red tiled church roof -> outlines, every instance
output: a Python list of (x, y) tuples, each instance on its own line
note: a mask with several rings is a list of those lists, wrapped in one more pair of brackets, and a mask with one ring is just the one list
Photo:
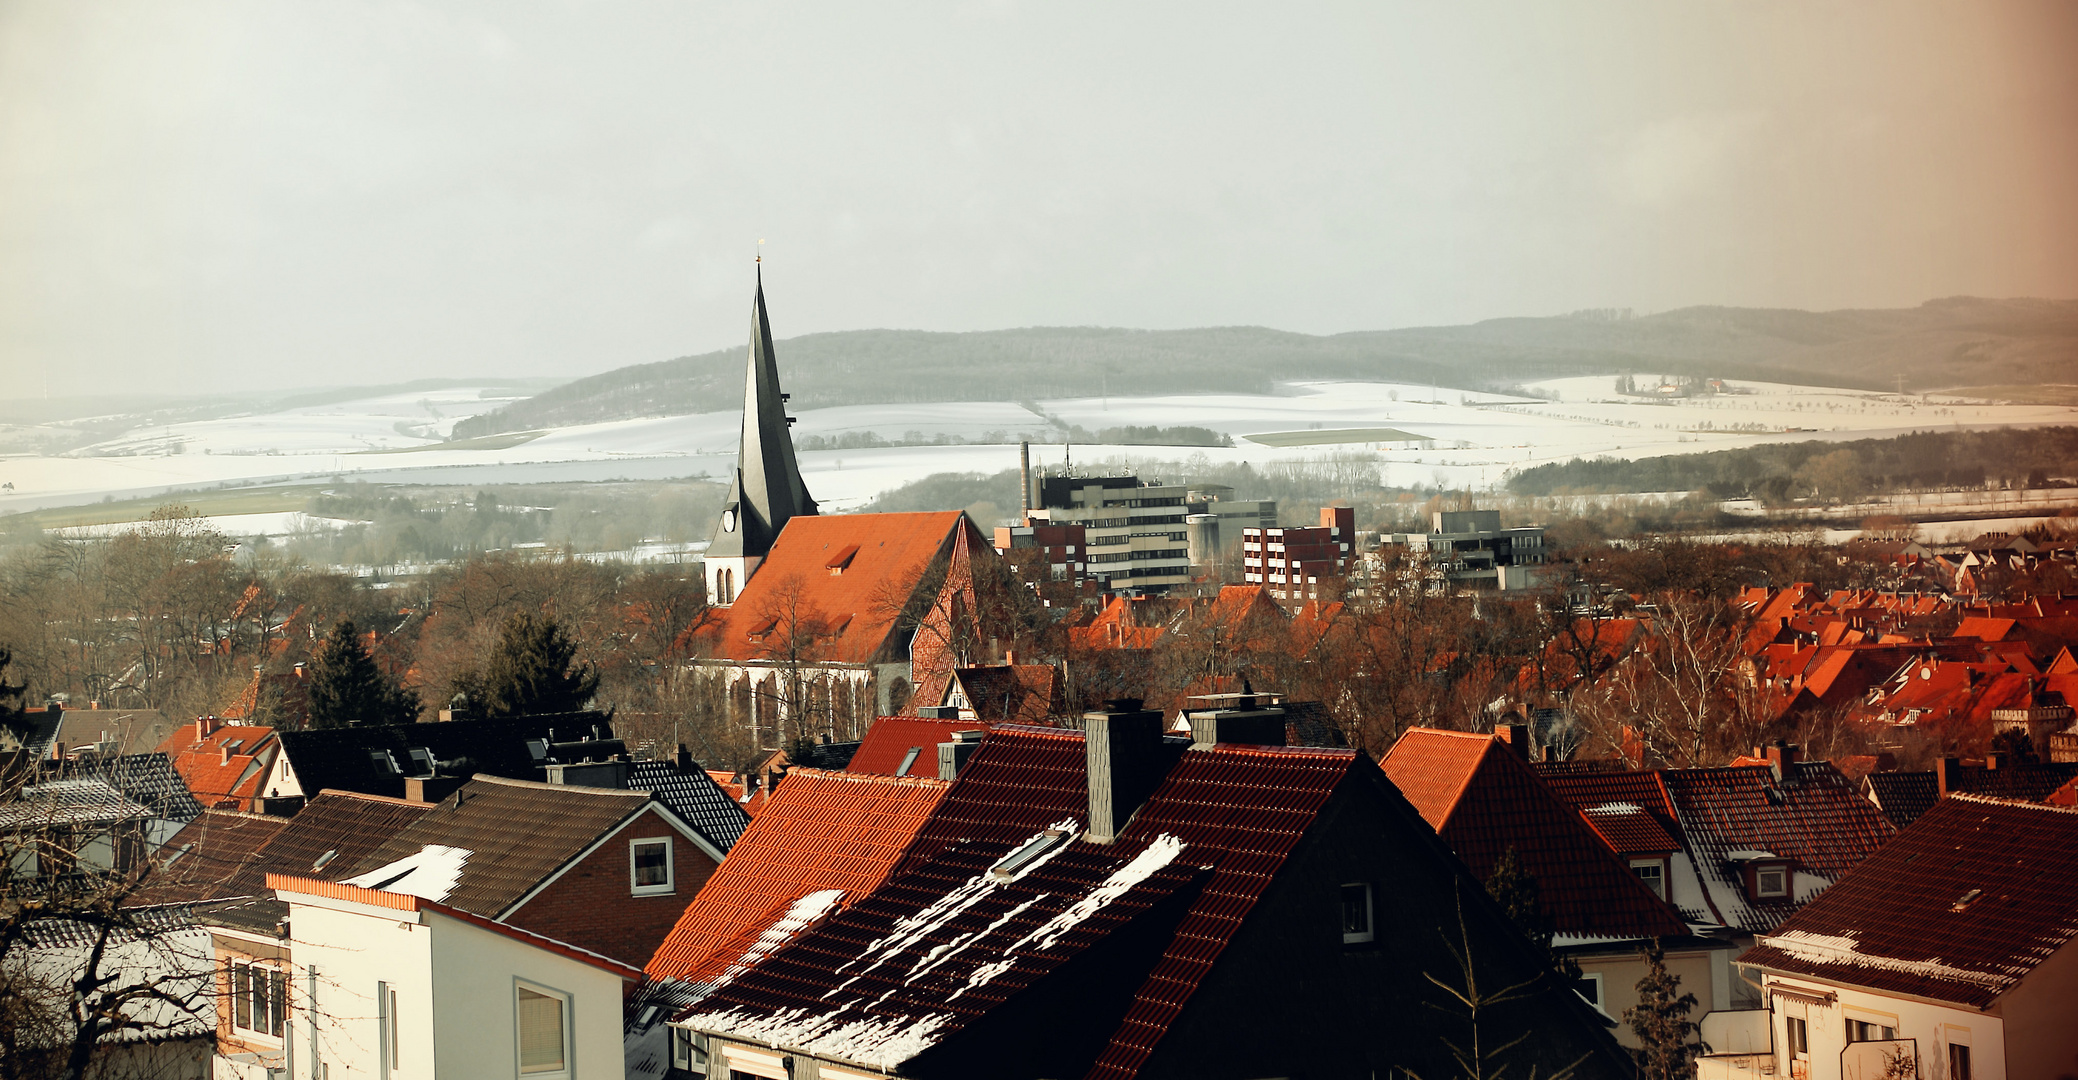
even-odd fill
[(878, 887), (950, 787), (935, 778), (935, 764), (929, 778), (900, 778), (797, 768), (789, 771), (717, 870), (702, 887), (647, 965), (650, 978), (708, 981), (728, 968), (742, 953), (729, 953), (724, 946), (764, 930), (791, 904), (809, 894), (830, 889), (843, 890), (842, 903), (851, 903)]
[[(961, 511), (949, 512), (798, 516), (789, 520), (769, 553), (730, 607), (714, 610), (714, 621), (697, 632), (697, 642), (714, 659), (750, 660), (770, 655), (775, 622), (783, 618), (819, 626), (814, 653), (819, 660), (843, 663), (871, 663), (888, 644), (898, 616), (958, 526), (974, 529)], [(841, 567), (832, 567), (835, 556), (854, 546), (856, 550)], [(786, 594), (797, 587), (802, 591), (798, 601)]]

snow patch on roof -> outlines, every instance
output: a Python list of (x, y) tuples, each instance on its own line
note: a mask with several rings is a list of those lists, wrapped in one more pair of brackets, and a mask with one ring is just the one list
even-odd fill
[[(915, 914), (896, 920), (891, 932), (868, 945), (861, 956), (837, 969), (841, 975), (859, 960), (872, 959), (859, 975), (873, 971), (959, 916), (1006, 883), (985, 869)], [(1063, 844), (1034, 859), (1019, 875), (1020, 880), (1069, 848)], [(937, 957), (927, 954), (912, 969), (909, 980), (916, 978)], [(1076, 822), (1071, 820), (1055, 824), (1052, 829), (1073, 829)], [(948, 942), (947, 948), (962, 947), (976, 938)], [(1048, 830), (1042, 830), (1022, 843), (1031, 843), (1045, 836)], [(1024, 845), (1012, 846), (1013, 852)]]
[(1172, 834), (1163, 833), (1135, 858), (1116, 871), (1080, 901), (1061, 912), (1006, 950), (1012, 952), (1036, 941), (1039, 949), (1049, 949), (1061, 936), (1105, 906), (1174, 861), (1184, 848), (1183, 842)]
[(777, 1049), (784, 1047), (889, 1071), (937, 1042), (937, 1032), (952, 1019), (943, 1014), (912, 1018), (863, 1017), (840, 1024), (839, 1017), (849, 1008), (849, 1004), (827, 1014), (810, 1015), (806, 1009), (783, 1010), (769, 1015), (755, 1015), (736, 1010), (690, 1017), (688, 1021), (710, 1031)]
[(1626, 802), (1615, 802), (1593, 807), (1586, 811), (1591, 814), (1626, 814), (1643, 812), (1643, 808), (1637, 804)]
[(428, 843), (415, 853), (348, 880), (344, 884), (416, 896), (437, 902), (444, 902), (455, 888), (472, 850)]
[(827, 889), (806, 894), (793, 902), (785, 913), (764, 930), (756, 942), (714, 981), (708, 992), (727, 984), (743, 972), (754, 966), (809, 925), (827, 914), (845, 894), (843, 889)]
[(1962, 982), (1994, 988), (2004, 988), (2014, 975), (2026, 974), (2023, 969), (2007, 973), (1990, 973), (1957, 967), (1937, 959), (1911, 960), (1866, 954), (1860, 951), (1857, 939), (1852, 936), (1824, 935), (1792, 930), (1781, 934), (1760, 937), (1760, 941), (1807, 963), (1856, 966), (1924, 977)]

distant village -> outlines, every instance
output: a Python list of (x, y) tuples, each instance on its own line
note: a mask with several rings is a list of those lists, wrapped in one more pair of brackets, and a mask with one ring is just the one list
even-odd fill
[[(437, 602), (386, 593), (360, 625), (251, 586), (228, 616), (186, 621), (180, 601), (72, 626), (5, 595), (40, 641), (0, 639), (0, 709), (8, 714), (0, 809), (0, 1077), (77, 1080), (849, 1080), (915, 1078), (1897, 1077), (1990, 1080), (2078, 1076), (2078, 534), (2046, 528), (1932, 545), (1901, 529), (1844, 543), (1574, 544), (1467, 498), (1437, 499), (1424, 532), (1367, 531), (1349, 506), (1283, 507), (1231, 486), (1023, 467), (1016, 524), (977, 523), (962, 511), (825, 515), (802, 480), (760, 284), (746, 357), (741, 451), (697, 579), (636, 587), (585, 563), (538, 582), (517, 562), (459, 571)], [(136, 688), (187, 670), (236, 688), (213, 712), (127, 705)], [(131, 650), (80, 688), (53, 673), (118, 629)], [(136, 595), (174, 589), (208, 553), (174, 546)], [(1716, 380), (1631, 383), (1624, 395), (1727, 394)]]

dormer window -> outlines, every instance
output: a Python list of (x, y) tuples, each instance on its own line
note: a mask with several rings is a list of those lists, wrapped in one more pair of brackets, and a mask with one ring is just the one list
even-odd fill
[(1632, 859), (1628, 862), (1633, 872), (1643, 884), (1662, 900), (1667, 899), (1665, 875), (1665, 861), (1657, 858)]
[(1781, 898), (1789, 896), (1789, 881), (1790, 869), (1785, 865), (1756, 867), (1754, 893), (1759, 898)]

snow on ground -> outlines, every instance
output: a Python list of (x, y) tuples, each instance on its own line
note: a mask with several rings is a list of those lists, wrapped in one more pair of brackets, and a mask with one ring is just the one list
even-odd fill
[[(200, 519), (202, 524), (229, 537), (281, 537), (321, 531), (334, 530), (358, 523), (342, 519), (317, 517), (300, 512), (259, 513), (207, 516)], [(68, 527), (50, 530), (53, 535), (71, 539), (106, 538), (137, 530), (139, 522), (123, 522), (119, 523)]]
[[(1094, 431), (1121, 426), (1201, 426), (1232, 436), (1235, 447), (1076, 446), (1067, 451), (1077, 463), (1176, 461), (1201, 454), (1212, 462), (1299, 463), (1357, 452), (1377, 458), (1386, 484), (1493, 488), (1512, 470), (1584, 456), (1641, 457), (1799, 440), (1874, 437), (1961, 426), (2078, 423), (2078, 409), (1761, 383), (1735, 383), (1738, 393), (1670, 401), (1618, 396), (1613, 375), (1549, 380), (1527, 388), (1556, 400), (1483, 394), (1402, 383), (1303, 383), (1283, 385), (1278, 393), (1068, 399), (1036, 403), (1040, 413), (1005, 402), (899, 403), (834, 407), (801, 412), (794, 433), (829, 438), (867, 431), (891, 441), (958, 437), (970, 444), (803, 451), (800, 456), (811, 491), (828, 510), (856, 509), (880, 492), (937, 472), (993, 472), (1016, 467), (1018, 437), (1055, 431), (1048, 419)], [(460, 418), (502, 404), (505, 391), (466, 387), (306, 407), (270, 414), (141, 429), (116, 440), (60, 457), (0, 456), (0, 513), (224, 487), (346, 478), (375, 482), (459, 485), (664, 479), (729, 475), (741, 424), (737, 411), (617, 421), (556, 429), (528, 439), (491, 440), (458, 450), (433, 440)], [(1250, 436), (1313, 432), (1325, 440), (1341, 429), (1395, 428), (1413, 439), (1280, 446), (1251, 441)], [(1034, 445), (1035, 464), (1056, 465), (1065, 453), (1058, 443)]]

